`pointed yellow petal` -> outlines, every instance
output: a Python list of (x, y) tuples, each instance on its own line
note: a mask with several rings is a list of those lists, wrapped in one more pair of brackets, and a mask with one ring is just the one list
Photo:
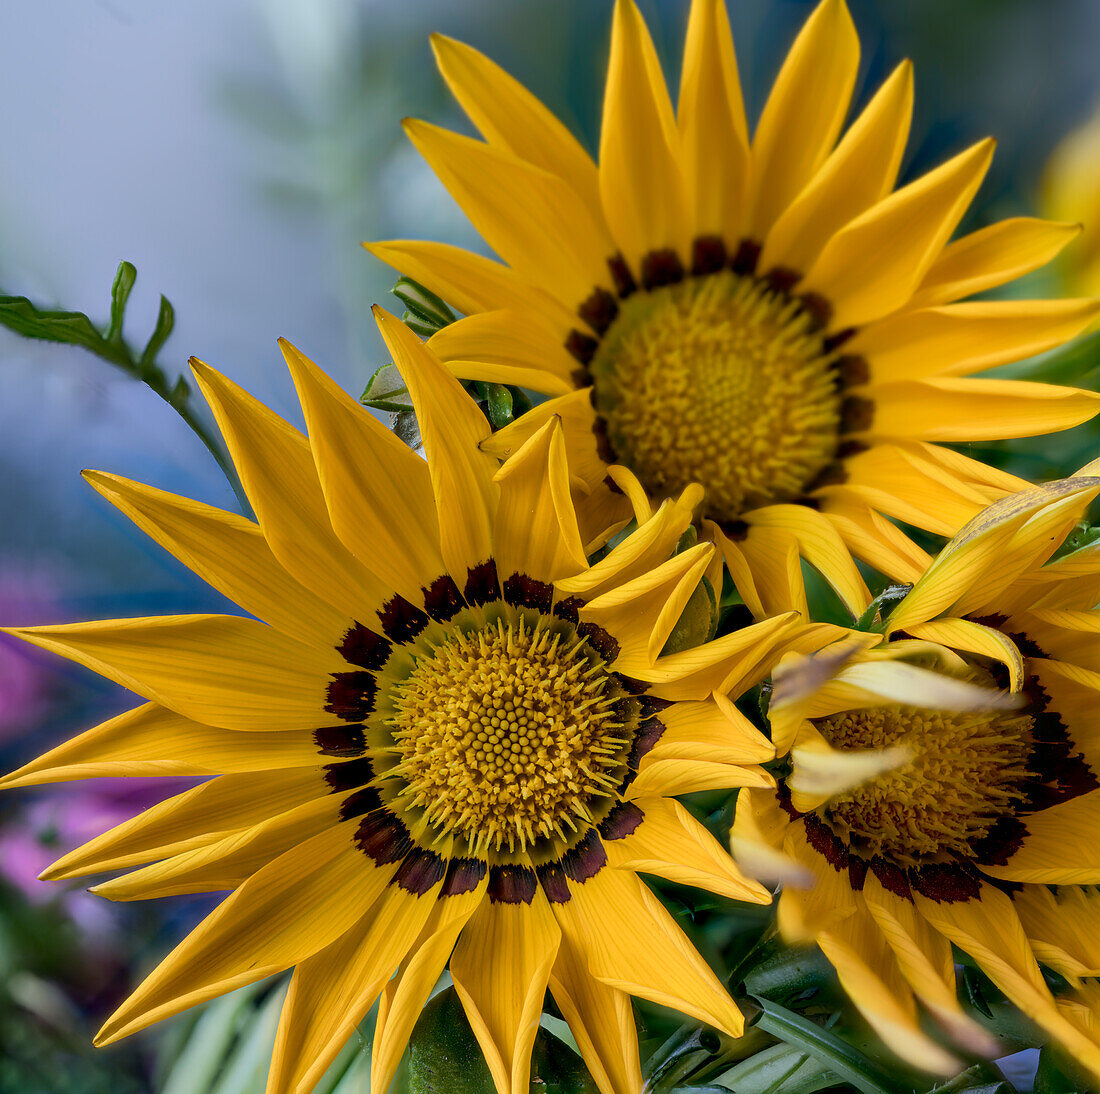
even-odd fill
[(109, 900), (121, 901), (142, 900), (192, 893), (225, 891), (235, 889), (254, 873), (291, 848), (339, 822), (341, 806), (348, 794), (329, 793), (280, 813), (275, 812), (259, 823), (105, 882), (93, 886), (90, 891)]
[(313, 1089), (353, 1033), (415, 941), (435, 903), (438, 887), (424, 895), (413, 895), (394, 885), (387, 890), (372, 909), (335, 942), (297, 965), (285, 1001), (274, 1048), (266, 1094), (292, 1094)]
[(1009, 690), (1018, 691), (1023, 680), (1024, 668), (1023, 659), (1015, 643), (1000, 631), (966, 619), (942, 618), (931, 622), (910, 625), (907, 632), (914, 636), (998, 661), (1005, 665), (1009, 672)]
[(1064, 430), (1091, 420), (1100, 410), (1100, 394), (1086, 390), (1025, 381), (958, 378), (938, 378), (919, 381), (902, 381), (874, 387), (874, 416), (867, 433), (884, 439), (913, 438), (930, 441), (974, 441), (1033, 436)]
[(222, 431), (272, 554), (293, 577), (338, 610), (356, 619), (369, 619), (390, 592), (345, 549), (333, 533), (309, 444), (303, 436), (252, 396), (204, 363), (192, 358), (191, 367)]
[(1023, 883), (1068, 885), (1100, 884), (1100, 792), (1093, 791), (1026, 816), (1023, 820), (1026, 831), (1022, 845), (1011, 856), (1005, 865), (982, 866), (983, 871), (1002, 880)]
[(599, 182), (604, 214), (614, 240), (643, 284), (647, 277), (642, 260), (649, 252), (671, 249), (684, 261), (690, 243), (687, 201), (679, 164), (679, 135), (661, 69), (647, 29), (633, 0), (617, 0), (614, 11), (609, 62), (601, 128)]
[(816, 941), (822, 932), (834, 930), (846, 919), (856, 914), (859, 900), (851, 887), (848, 873), (844, 870), (838, 870), (818, 851), (808, 843), (803, 822), (799, 821), (787, 826), (782, 835), (782, 849), (785, 856), (813, 880), (809, 885), (783, 888), (778, 907), (777, 920), (783, 940), (800, 943)]
[(886, 196), (894, 184), (908, 135), (913, 101), (912, 63), (904, 60), (890, 76), (802, 192), (783, 213), (768, 234), (758, 267), (763, 272), (778, 268), (800, 272), (809, 270), (829, 239), (846, 224)]
[(1040, 972), (1010, 898), (990, 885), (982, 885), (980, 898), (971, 901), (937, 902), (915, 893), (914, 898), (917, 909), (932, 926), (971, 957), (999, 988), (1038, 1025), (1094, 1072), (1100, 1070), (1100, 1047), (1077, 1031), (1059, 1012)]
[(481, 1046), (499, 1092), (523, 1094), (529, 1089), (531, 1052), (540, 1021), (544, 996), (561, 937), (546, 897), (539, 888), (530, 904), (482, 901), (459, 938), (450, 964), (453, 981), (473, 1030)]
[(1082, 231), (1079, 224), (1059, 223), (1033, 218), (1020, 217), (1001, 221), (964, 236), (946, 246), (928, 270), (909, 306), (913, 308), (933, 307), (985, 291), (1015, 279), (1048, 263)]
[(470, 46), (435, 33), (430, 39), (438, 66), (452, 93), (488, 142), (565, 180), (589, 208), (599, 209), (598, 177), (595, 164), (569, 130), (527, 89), (496, 64)]
[(647, 797), (670, 797), (710, 790), (726, 790), (741, 787), (774, 787), (774, 779), (762, 768), (750, 765), (740, 765), (692, 759), (667, 759), (646, 757), (643, 761), (638, 775), (625, 791), (625, 797), (631, 799)]
[(839, 490), (826, 495), (823, 510), (853, 554), (871, 565), (896, 582), (915, 583), (931, 562), (931, 557), (863, 499), (849, 490)]
[(255, 731), (247, 733), (208, 726), (188, 719), (155, 704), (144, 704), (82, 733), (0, 779), (0, 790), (78, 779), (129, 776), (191, 776), (315, 766), (334, 754), (325, 738), (299, 728), (283, 731)]
[(328, 674), (349, 668), (336, 652), (304, 645), (252, 619), (210, 615), (206, 616), (154, 617), (11, 629), (7, 632), (52, 652), (60, 654), (188, 718), (229, 729), (255, 730), (310, 729), (334, 722), (325, 709)]
[(522, 386), (549, 395), (569, 394), (576, 386), (572, 377), (578, 366), (577, 360), (568, 353), (561, 338), (530, 324), (526, 315), (517, 311), (499, 310), (464, 318), (441, 329), (428, 340), (428, 347), (453, 374), (462, 378)]
[(765, 615), (772, 615), (778, 612), (795, 611), (807, 619), (809, 613), (797, 539), (788, 528), (764, 525), (757, 527), (750, 521), (747, 533), (736, 545), (749, 568)]
[(715, 838), (674, 799), (648, 797), (631, 799), (644, 815), (639, 827), (621, 839), (604, 839), (609, 866), (616, 869), (652, 874), (675, 883), (698, 887), (730, 899), (765, 904), (770, 903), (772, 894), (758, 883), (745, 877)]
[(1071, 980), (1100, 976), (1100, 896), (1095, 889), (1065, 886), (1054, 891), (1042, 885), (1025, 885), (1012, 895), (1012, 900), (1037, 959)]
[(774, 222), (812, 177), (830, 152), (847, 114), (859, 64), (859, 41), (844, 0), (822, 0), (799, 34), (783, 64), (760, 118), (752, 144), (752, 195), (748, 237), (762, 241)]
[(327, 829), (268, 864), (219, 905), (158, 967), (109, 1019), (95, 1039), (97, 1045), (107, 1044), (208, 999), (277, 973), (319, 952), (348, 931), (384, 890), (396, 866), (378, 867), (352, 843), (355, 825), (343, 824)]
[(419, 603), (427, 586), (444, 571), (439, 546), (440, 535), (427, 463), (286, 340), (279, 342), (296, 386), (309, 432), (311, 445), (332, 526), (344, 546), (384, 582), (412, 603)]
[(714, 762), (741, 763), (767, 762), (775, 757), (774, 746), (733, 704), (725, 695), (717, 693), (705, 700), (678, 702), (661, 711), (658, 717), (665, 730), (651, 752), (653, 758), (710, 760)]
[(820, 295), (832, 305), (831, 329), (838, 330), (863, 324), (897, 309), (913, 295), (930, 265), (956, 227), (986, 173), (992, 157), (994, 142), (985, 140), (871, 207), (832, 237), (798, 289)]
[(572, 310), (581, 304), (595, 287), (611, 283), (606, 261), (616, 250), (598, 211), (588, 208), (566, 181), (515, 156), (478, 141), (411, 118), (405, 122), (406, 133), (490, 247), (520, 275), (541, 286)]
[(693, 209), (691, 237), (714, 236), (731, 245), (743, 235), (745, 194), (748, 183), (749, 150), (746, 120), (734, 47), (724, 0), (693, 0), (688, 21), (678, 105), (678, 115), (686, 193)]
[(863, 330), (845, 345), (845, 352), (866, 358), (874, 385), (904, 380), (919, 380), (939, 376), (965, 376), (1044, 352), (1077, 336), (1100, 314), (1100, 302), (1086, 299), (1040, 300), (983, 301), (901, 312)]
[(480, 450), (480, 442), (489, 436), (489, 424), (456, 379), (448, 373), (403, 322), (376, 306), (374, 312), (379, 329), (405, 382), (414, 405), (431, 476), (438, 519), (442, 560), (460, 588), (464, 588), (469, 570), (492, 556), (492, 528), (497, 502), (497, 491), (492, 479), (497, 469), (496, 459)]
[(255, 615), (284, 633), (296, 638), (307, 631), (325, 644), (336, 645), (353, 621), (346, 613), (335, 608), (295, 580), (276, 559), (258, 526), (242, 517), (105, 472), (85, 471), (82, 476), (100, 493), (189, 568), (247, 612)]
[(544, 582), (554, 582), (583, 570), (587, 564), (571, 496), (564, 438), (559, 420), (551, 419), (505, 463), (495, 477), (501, 491), (494, 535), (494, 551), (500, 579), (505, 582), (516, 572)]
[(372, 1089), (383, 1091), (388, 1090), (416, 1021), (446, 965), (457, 938), (484, 898), (487, 882), (484, 878), (472, 891), (439, 897), (428, 920), (397, 974), (386, 986), (381, 997), (371, 1052)]
[(594, 977), (615, 989), (679, 1010), (736, 1037), (742, 1033), (743, 1018), (717, 978), (664, 907), (634, 874), (604, 869), (583, 884), (570, 884), (571, 900), (552, 907), (566, 937), (585, 953), (589, 970)]
[(563, 340), (573, 327), (583, 328), (572, 305), (567, 306), (508, 267), (485, 257), (451, 245), (421, 240), (395, 240), (362, 244), (372, 255), (415, 280), (467, 315), (504, 309), (525, 315), (530, 322), (545, 326), (548, 332)]
[(589, 973), (582, 946), (569, 934), (570, 922), (562, 920), (563, 937), (550, 978), (550, 990), (576, 1041), (589, 1072), (601, 1094), (642, 1094), (642, 1080), (637, 1037), (629, 995), (597, 980)]
[(226, 835), (246, 830), (309, 800), (331, 796), (332, 788), (324, 781), (324, 770), (314, 768), (269, 772), (251, 772), (221, 776), (161, 802), (66, 854), (44, 871), (43, 877), (51, 880), (126, 868), (210, 845)]
[(752, 568), (739, 543), (731, 540), (714, 521), (704, 520), (703, 525), (707, 538), (716, 544), (731, 577), (735, 588), (754, 618), (759, 619), (768, 613), (764, 606), (757, 588)]

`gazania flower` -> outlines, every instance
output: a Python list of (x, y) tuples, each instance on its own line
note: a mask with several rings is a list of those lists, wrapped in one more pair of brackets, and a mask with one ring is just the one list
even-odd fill
[[(1100, 974), (1095, 898), (1088, 891), (1062, 887), (1100, 884), (1100, 769), (1095, 714), (1100, 697), (1100, 609), (1100, 554), (1094, 544), (1047, 562), (1100, 488), (1100, 479), (1082, 475), (999, 501), (963, 529), (886, 621), (885, 632), (897, 640), (875, 649), (873, 635), (850, 640), (816, 656), (788, 660), (777, 673), (771, 716), (777, 750), (791, 749), (790, 773), (775, 791), (749, 790), (739, 800), (734, 840), (751, 861), (782, 873), (781, 851), (813, 885), (804, 891), (789, 885), (780, 898), (779, 919), (786, 936), (817, 940), (856, 1003), (888, 1043), (918, 1064), (950, 1066), (919, 1034), (914, 996), (968, 1045), (977, 1044), (956, 1001), (951, 945), (966, 953), (1006, 995), (1095, 1075), (1100, 1075), (1100, 1042), (1051, 997), (1038, 961), (1073, 980)], [(942, 691), (963, 683), (1010, 686), (1020, 705), (965, 705)], [(889, 659), (914, 654), (937, 663), (945, 682), (923, 685), (914, 666)]]
[(838, 143), (859, 68), (859, 43), (843, 0), (824, 0), (798, 34), (750, 139), (723, 0), (693, 0), (675, 113), (648, 32), (632, 0), (616, 0), (597, 166), (563, 125), (523, 87), (478, 52), (446, 38), (433, 39), (442, 74), (485, 141), (410, 120), (408, 134), (503, 264), (437, 242), (395, 241), (367, 245), (373, 253), (445, 298), (467, 315), (432, 338), (433, 348), (459, 376), (522, 385), (552, 397), (492, 438), (493, 452), (515, 452), (554, 414), (563, 422), (583, 522), (608, 525), (627, 509), (616, 467), (629, 466), (655, 504), (695, 481), (706, 487), (704, 515), (746, 602), (757, 614), (804, 605), (799, 556), (820, 570), (854, 611), (867, 595), (850, 551), (898, 580), (915, 581), (929, 560), (884, 515), (948, 537), (989, 501), (1026, 484), (939, 444), (1042, 434), (1085, 422), (1100, 406), (1095, 393), (1020, 381), (977, 379), (972, 374), (1055, 346), (1082, 330), (1099, 311), (1092, 300), (959, 302), (1041, 266), (1075, 236), (1077, 226), (1014, 218), (948, 243), (988, 169), (993, 143), (985, 140), (895, 191), (910, 121), (913, 76), (906, 61), (886, 80)]
[(47, 872), (55, 878), (140, 866), (95, 890), (121, 901), (209, 890), (233, 891), (108, 1020), (97, 1040), (106, 1044), (223, 992), (294, 966), (276, 1047), (269, 1093), (310, 1090), (375, 1000), (382, 997), (374, 1045), (373, 1088), (384, 1092), (422, 1005), (447, 964), (500, 1092), (527, 1091), (530, 1053), (548, 985), (602, 1092), (637, 1091), (641, 1078), (628, 995), (653, 999), (736, 1035), (743, 1024), (737, 1007), (635, 870), (760, 903), (770, 897), (671, 796), (696, 790), (771, 784), (758, 766), (774, 750), (728, 701), (795, 624), (779, 617), (703, 645), (661, 655), (667, 639), (715, 552), (707, 543), (672, 555), (700, 493), (694, 488), (668, 503), (595, 565), (589, 567), (572, 504), (561, 428), (552, 419), (504, 467), (478, 447), (489, 427), (460, 386), (402, 324), (381, 312), (380, 327), (413, 395), (428, 460), (419, 458), (296, 350), (284, 344), (309, 428), (308, 439), (205, 364), (194, 368), (235, 460), (259, 523), (103, 473), (88, 473), (94, 486), (197, 573), (258, 618), (210, 615), (119, 620), (13, 630), (26, 640), (80, 662), (142, 695), (149, 702), (61, 746), (3, 781), (8, 787), (101, 775), (219, 774), (68, 854)]

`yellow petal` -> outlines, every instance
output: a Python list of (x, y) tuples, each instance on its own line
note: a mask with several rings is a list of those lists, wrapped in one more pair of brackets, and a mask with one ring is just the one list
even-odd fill
[(330, 797), (333, 789), (325, 782), (323, 769), (310, 768), (271, 772), (253, 772), (225, 775), (162, 801), (66, 854), (42, 873), (44, 878), (51, 880), (126, 868), (213, 844), (224, 836), (251, 828), (311, 800)]
[(325, 644), (337, 645), (352, 622), (351, 617), (297, 582), (276, 559), (258, 526), (242, 517), (105, 472), (85, 471), (83, 477), (133, 522), (208, 583), (243, 608), (293, 638), (308, 632)]
[(644, 22), (633, 0), (617, 0), (614, 12), (601, 128), (599, 182), (604, 214), (618, 248), (644, 284), (645, 274), (642, 259), (652, 251), (671, 249), (684, 260), (690, 241), (687, 202), (679, 164), (679, 136), (661, 69)]
[(730, 764), (705, 760), (648, 758), (643, 761), (638, 775), (630, 784), (625, 793), (628, 799), (651, 797), (670, 797), (710, 790), (726, 790), (741, 787), (774, 787), (774, 779), (761, 767)]
[(770, 903), (772, 894), (758, 883), (745, 877), (714, 837), (675, 800), (664, 798), (632, 798), (644, 815), (640, 825), (630, 834), (620, 839), (604, 839), (609, 866), (616, 869), (652, 874), (675, 883), (698, 887), (730, 899), (765, 904)]
[(508, 267), (485, 257), (448, 244), (419, 240), (394, 240), (362, 244), (370, 253), (400, 272), (405, 273), (467, 315), (504, 309), (525, 315), (530, 322), (540, 324), (563, 341), (573, 327), (584, 327), (576, 317), (573, 305), (567, 306)]
[(748, 180), (749, 147), (746, 121), (738, 70), (728, 16), (723, 0), (693, 0), (688, 20), (678, 105), (678, 115), (686, 193), (693, 209), (692, 237), (716, 236), (730, 245), (741, 238), (744, 224), (744, 201)]
[(319, 952), (349, 930), (384, 890), (396, 866), (378, 867), (351, 842), (355, 827), (345, 823), (322, 832), (267, 865), (227, 898), (191, 932), (109, 1019), (95, 1039), (97, 1045), (110, 1043), (210, 998), (277, 973)]
[(901, 381), (874, 387), (874, 417), (867, 433), (884, 439), (913, 438), (930, 441), (975, 441), (1033, 436), (1064, 430), (1091, 420), (1100, 410), (1100, 393), (1027, 381), (957, 378), (937, 378), (920, 381)]
[(844, 920), (856, 915), (859, 899), (852, 889), (847, 870), (838, 869), (807, 842), (804, 823), (796, 822), (788, 825), (782, 836), (782, 852), (812, 879), (812, 883), (798, 888), (788, 887), (783, 890), (778, 907), (777, 921), (782, 937), (789, 942), (803, 943), (816, 941), (822, 932), (836, 929)]
[(798, 289), (821, 296), (832, 305), (832, 330), (861, 325), (897, 309), (913, 295), (930, 265), (953, 232), (979, 186), (992, 158), (993, 141), (984, 141), (892, 194), (843, 227), (826, 245)]
[(526, 315), (518, 311), (498, 310), (468, 317), (444, 327), (429, 339), (428, 347), (454, 375), (462, 378), (522, 386), (549, 395), (564, 395), (574, 390), (573, 374), (578, 368), (578, 361), (566, 351), (562, 339), (529, 322)]
[(329, 674), (349, 668), (337, 653), (299, 643), (255, 620), (228, 616), (154, 617), (11, 629), (7, 632), (76, 662), (188, 718), (229, 729), (258, 730), (315, 728), (334, 722), (324, 705)]
[(389, 888), (370, 911), (342, 937), (297, 965), (285, 1000), (275, 1044), (266, 1094), (292, 1094), (313, 1090), (372, 1005), (416, 939), (436, 901), (438, 887), (424, 895), (413, 895), (396, 886)]
[(397, 974), (385, 987), (381, 998), (371, 1050), (372, 1089), (382, 1091), (388, 1090), (416, 1021), (446, 965), (459, 934), (484, 898), (488, 879), (483, 878), (473, 891), (437, 898), (428, 920)]
[(799, 813), (810, 813), (833, 797), (905, 764), (911, 757), (911, 751), (904, 747), (840, 750), (835, 749), (809, 722), (804, 722), (790, 752), (793, 769), (787, 784), (790, 790), (794, 807)]
[(543, 1001), (561, 936), (545, 895), (539, 888), (530, 904), (482, 901), (459, 938), (450, 965), (455, 986), (493, 1076), (499, 1094), (525, 1094), (529, 1089), (531, 1052), (540, 1021)]
[(808, 270), (832, 235), (857, 216), (886, 196), (894, 184), (908, 135), (913, 101), (912, 63), (904, 60), (886, 81), (815, 175), (779, 218), (767, 236), (758, 268), (765, 272), (778, 268), (800, 272)]
[(725, 695), (717, 693), (705, 700), (674, 703), (660, 713), (659, 719), (665, 730), (651, 752), (655, 758), (697, 759), (731, 763), (766, 762), (775, 757), (774, 746), (734, 705)]
[(438, 66), (452, 93), (488, 142), (559, 177), (570, 185), (580, 199), (592, 209), (599, 209), (598, 175), (595, 164), (569, 130), (527, 89), (496, 64), (470, 46), (435, 33), (430, 39)]
[(309, 444), (303, 436), (252, 396), (204, 363), (192, 357), (191, 368), (223, 434), (261, 528), (276, 559), (293, 577), (338, 610), (358, 619), (367, 619), (388, 597), (389, 591), (346, 550), (333, 533)]
[(1071, 980), (1100, 976), (1100, 899), (1095, 889), (1064, 886), (1054, 891), (1042, 885), (1026, 885), (1013, 894), (1012, 900), (1037, 959)]
[(812, 177), (831, 150), (847, 114), (859, 64), (859, 41), (844, 0), (822, 0), (799, 34), (784, 63), (760, 117), (752, 145), (752, 195), (748, 237), (762, 241), (774, 222)]
[(823, 510), (854, 555), (866, 561), (895, 582), (914, 583), (927, 568), (931, 561), (931, 557), (863, 499), (851, 491), (839, 490), (826, 496)]
[(302, 730), (240, 732), (208, 726), (188, 719), (154, 704), (145, 704), (109, 720), (65, 742), (0, 779), (0, 790), (85, 778), (132, 776), (191, 776), (315, 766), (325, 760), (325, 742)]
[(731, 854), (745, 873), (772, 887), (781, 883), (786, 888), (806, 888), (814, 884), (814, 875), (779, 850), (783, 845), (786, 830), (790, 825), (790, 818), (778, 805), (774, 791), (746, 788), (738, 793), (734, 821), (730, 834), (730, 846)]
[(845, 352), (866, 358), (873, 385), (904, 380), (920, 380), (938, 376), (964, 376), (1042, 353), (1079, 335), (1100, 313), (1100, 302), (1084, 299), (1038, 300), (984, 301), (905, 311), (866, 328), (845, 344)]
[(914, 636), (1001, 662), (1009, 671), (1009, 689), (1016, 692), (1021, 688), (1024, 671), (1023, 658), (1014, 642), (999, 630), (966, 619), (942, 618), (931, 622), (911, 625), (907, 631)]
[(933, 307), (985, 291), (1022, 276), (1050, 261), (1082, 231), (1079, 224), (1059, 223), (1033, 218), (1020, 217), (1001, 221), (964, 236), (946, 246), (928, 270), (909, 306), (915, 308)]
[(564, 438), (559, 420), (551, 419), (508, 460), (495, 476), (501, 490), (494, 535), (494, 552), (500, 578), (504, 582), (516, 572), (544, 582), (554, 582), (583, 570), (587, 564), (571, 496)]
[(786, 527), (763, 525), (756, 528), (750, 520), (747, 535), (736, 544), (751, 573), (765, 615), (773, 615), (778, 612), (793, 611), (808, 619), (808, 607), (797, 538)]
[(717, 978), (664, 907), (634, 874), (604, 869), (583, 884), (570, 884), (570, 900), (552, 907), (566, 937), (584, 950), (590, 973), (609, 987), (682, 1011), (735, 1037), (742, 1033), (743, 1018)]
[(310, 441), (333, 529), (346, 548), (389, 586), (412, 603), (419, 603), (427, 586), (444, 571), (439, 547), (440, 533), (433, 500), (432, 485), (427, 463), (286, 340), (279, 342), (295, 383), (309, 431)]
[(524, 278), (543, 287), (571, 310), (582, 304), (595, 287), (611, 283), (606, 261), (616, 250), (598, 211), (589, 208), (563, 179), (497, 148), (421, 121), (407, 119), (404, 130), (489, 246)]
[(628, 994), (599, 982), (589, 973), (582, 943), (570, 934), (573, 921), (561, 919), (562, 939), (550, 979), (551, 992), (576, 1041), (589, 1072), (601, 1094), (641, 1094), (643, 1084), (633, 1012)]
[(938, 931), (972, 958), (986, 975), (1025, 1013), (1083, 1064), (1095, 1072), (1100, 1070), (1100, 1047), (1079, 1033), (1059, 1012), (1040, 972), (1010, 898), (990, 885), (983, 885), (978, 899), (969, 901), (937, 902), (914, 893), (916, 908)]
[(1068, 885), (1100, 884), (1100, 792), (1093, 791), (1026, 816), (1023, 820), (1026, 831), (1022, 844), (1011, 856), (1006, 864), (982, 866), (983, 871), (1002, 880), (1023, 883)]
[(492, 556), (492, 530), (498, 493), (492, 479), (497, 469), (496, 459), (480, 450), (480, 442), (489, 436), (489, 424), (456, 379), (447, 372), (407, 326), (376, 305), (374, 312), (379, 329), (405, 382), (414, 405), (431, 476), (438, 519), (442, 560), (460, 588), (464, 588), (469, 570)]
[(347, 793), (325, 795), (264, 819), (259, 823), (110, 880), (91, 887), (89, 891), (113, 901), (144, 900), (184, 894), (233, 890), (271, 861), (291, 848), (339, 822), (341, 806)]

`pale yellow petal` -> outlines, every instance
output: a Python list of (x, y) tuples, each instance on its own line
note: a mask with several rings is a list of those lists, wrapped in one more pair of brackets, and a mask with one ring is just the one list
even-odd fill
[(1100, 884), (1100, 792), (1093, 791), (1049, 807), (1021, 818), (1026, 830), (1021, 846), (1013, 852), (1005, 865), (982, 865), (983, 871), (996, 878), (1019, 883), (1070, 885)]

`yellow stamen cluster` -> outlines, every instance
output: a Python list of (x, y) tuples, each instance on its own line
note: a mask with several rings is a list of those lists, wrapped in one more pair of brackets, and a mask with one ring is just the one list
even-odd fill
[(840, 401), (822, 338), (798, 304), (751, 278), (725, 271), (627, 297), (591, 363), (597, 406), (619, 460), (628, 464), (652, 493), (669, 494), (697, 481), (706, 487), (709, 516), (732, 521), (751, 508), (797, 497), (835, 457), (840, 423)]
[(957, 713), (902, 707), (883, 707), (838, 714), (814, 723), (835, 748), (847, 750), (878, 749), (897, 745), (908, 749), (911, 757), (905, 764), (843, 794), (824, 807), (823, 818), (848, 845), (866, 857), (879, 856), (904, 868), (945, 858), (949, 853), (973, 858), (972, 843), (987, 834), (999, 817), (1013, 814), (1015, 804), (1024, 797), (1021, 786), (1029, 770), (1031, 716), (991, 712)]
[(387, 774), (400, 776), (405, 785), (400, 795), (406, 808), (420, 810), (441, 833), (468, 839), (474, 851), (525, 851), (541, 839), (568, 840), (592, 822), (590, 799), (612, 793), (619, 779), (626, 733), (614, 716), (606, 669), (581, 638), (553, 630), (541, 619), (533, 626), (520, 621), (453, 635), (417, 662), (410, 676), (394, 688), (391, 731), (401, 761)]

